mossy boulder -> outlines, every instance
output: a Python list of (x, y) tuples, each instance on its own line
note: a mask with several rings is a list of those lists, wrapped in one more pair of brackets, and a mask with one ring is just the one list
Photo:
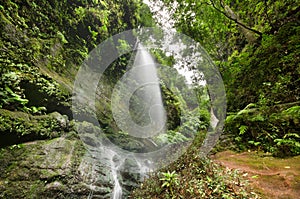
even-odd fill
[(62, 115), (57, 112), (52, 113), (47, 115), (37, 115), (35, 116), (27, 113), (21, 112), (15, 112), (3, 109), (0, 109), (0, 147), (12, 145), (21, 143), (29, 141), (45, 139), (54, 138), (60, 136), (63, 132), (68, 131), (69, 123), (67, 117)]
[[(114, 175), (114, 171), (119, 163), (123, 161), (121, 155), (111, 149), (103, 145), (103, 140), (106, 139), (104, 134), (99, 127), (87, 122), (76, 122), (72, 121), (73, 125), (69, 128), (69, 132), (64, 131), (59, 137), (51, 138), (51, 131), (47, 131), (49, 136), (47, 140), (37, 140), (15, 145), (5, 147), (0, 150), (0, 198), (89, 198), (87, 197), (110, 199), (112, 196), (115, 183)], [(115, 171), (118, 178), (119, 182), (123, 187), (123, 197), (125, 197), (140, 183), (141, 177), (138, 173), (134, 174), (124, 171)], [(32, 121), (38, 118), (51, 118), (57, 122), (57, 125), (65, 124), (65, 120), (60, 120), (63, 116), (57, 113), (44, 116), (33, 116), (23, 113), (19, 113), (26, 122), (26, 117)], [(133, 168), (139, 169), (137, 163), (132, 160), (128, 159), (124, 161), (124, 166), (130, 170)], [(8, 114), (12, 112), (4, 110)], [(34, 127), (27, 126), (29, 129)]]
[(18, 147), (12, 148), (10, 147), (1, 149), (0, 156), (0, 160), (1, 164), (0, 169), (1, 173), (0, 178), (0, 198), (53, 198), (54, 195), (57, 198), (67, 198), (75, 193), (79, 196), (88, 194), (88, 189), (81, 183), (79, 173), (77, 169), (84, 154), (85, 150), (80, 141), (76, 136), (68, 136), (64, 138), (57, 138), (49, 140), (45, 140), (29, 142)]

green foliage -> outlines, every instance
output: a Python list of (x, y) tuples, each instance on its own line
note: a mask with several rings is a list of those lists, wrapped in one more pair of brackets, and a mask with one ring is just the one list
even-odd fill
[(289, 134), (285, 134), (282, 139), (275, 139), (274, 142), (276, 143), (277, 147), (275, 153), (278, 156), (285, 156), (286, 153), (289, 153), (295, 155), (300, 155), (300, 138), (299, 134), (295, 133), (287, 133)]
[[(296, 105), (284, 110), (285, 103), (288, 106), (299, 101), (299, 90), (297, 83), (299, 80), (299, 71), (296, 63), (298, 59), (300, 50), (294, 39), (299, 37), (294, 34), (298, 34), (289, 30), (298, 30), (297, 23), (291, 22), (281, 27), (277, 35), (263, 36), (262, 45), (255, 49), (251, 48), (235, 57), (230, 63), (241, 69), (231, 72), (237, 78), (229, 80), (227, 90), (230, 110), (235, 110), (249, 103), (257, 102), (259, 108), (243, 109), (235, 114), (228, 116), (227, 121), (228, 123), (226, 128), (230, 133), (234, 132), (235, 140), (238, 141), (240, 149), (244, 149), (249, 146), (271, 152), (277, 156), (299, 155), (299, 149), (298, 144), (299, 140), (295, 137), (284, 137), (289, 134), (299, 134), (298, 122), (299, 118), (299, 113)], [(248, 127), (248, 132), (241, 136), (234, 128), (240, 128), (241, 124)], [(233, 123), (229, 121), (234, 118), (236, 119)], [(235, 84), (240, 85), (234, 89)], [(246, 74), (248, 78), (244, 78)]]
[(261, 44), (258, 48), (249, 47), (230, 60), (229, 61), (224, 69), (225, 77), (226, 77), (225, 82), (227, 85), (227, 95), (229, 103), (229, 108), (231, 111), (240, 109), (250, 103), (258, 103), (262, 105), (274, 105), (280, 103), (286, 103), (298, 101), (299, 88), (297, 86), (299, 79), (299, 72), (297, 64), (300, 50), (296, 40), (299, 40), (298, 24), (294, 22), (289, 22), (283, 26), (278, 30), (278, 34), (274, 35), (264, 35)]
[(33, 114), (41, 114), (47, 110), (46, 107), (37, 107), (33, 106), (29, 108), (31, 109), (29, 110), (31, 110)]
[(28, 100), (26, 99), (21, 99), (23, 98), (19, 95), (15, 93), (7, 86), (5, 88), (6, 93), (5, 91), (5, 93), (1, 93), (2, 97), (3, 97), (2, 100), (4, 103), (5, 104), (10, 104), (10, 103), (14, 104), (16, 103), (21, 105), (22, 106), (26, 105), (28, 102)]
[(225, 84), (229, 115), (226, 120), (225, 132), (229, 134), (234, 142), (238, 143), (239, 148), (244, 150), (249, 147), (271, 152), (275, 155), (297, 155), (299, 138), (290, 135), (299, 134), (299, 115), (284, 110), (283, 104), (297, 104), (299, 100), (299, 82), (300, 72), (299, 68), (300, 54), (299, 42), (300, 38), (299, 10), (298, 1), (271, 0), (263, 1), (256, 0), (250, 1), (229, 1), (203, 0), (197, 1), (178, 0), (175, 7), (173, 1), (164, 0), (172, 14), (177, 29), (201, 43), (211, 56), (219, 68)]
[(170, 130), (168, 130), (167, 133), (163, 134), (161, 134), (155, 138), (155, 141), (159, 144), (163, 146), (163, 145), (172, 143), (172, 144), (176, 143), (180, 143), (185, 142), (191, 140), (191, 139), (186, 137), (181, 133), (176, 131)]
[[(70, 106), (69, 101), (69, 94), (66, 88), (70, 88), (72, 84), (70, 83), (75, 76), (77, 70), (88, 53), (94, 47), (109, 36), (124, 30), (133, 24), (135, 27), (140, 24), (147, 18), (139, 17), (142, 10), (145, 15), (152, 15), (140, 1), (93, 1), (88, 2), (76, 1), (70, 4), (68, 1), (31, 1), (24, 4), (13, 0), (2, 2), (0, 13), (0, 24), (1, 34), (0, 45), (4, 47), (1, 51), (0, 58), (0, 107), (11, 110), (20, 110), (36, 114), (41, 114), (47, 111), (43, 107), (49, 108), (49, 106)], [(120, 72), (126, 67), (127, 61), (122, 57), (113, 65), (114, 71)], [(128, 9), (132, 11), (129, 16), (124, 12)], [(111, 72), (108, 76), (114, 78), (116, 73)], [(127, 59), (128, 55), (124, 57)], [(64, 86), (59, 85), (58, 82)]]
[(244, 150), (247, 148), (253, 148), (273, 153), (276, 156), (282, 156), (299, 155), (300, 151), (299, 144), (300, 139), (299, 132), (299, 122), (300, 116), (299, 112), (300, 108), (296, 105), (285, 109), (284, 105), (288, 106), (289, 104), (278, 105), (273, 107), (257, 107), (253, 108), (253, 104), (245, 108), (237, 113), (229, 115), (226, 119), (225, 131), (234, 137), (235, 137), (234, 142), (238, 145), (239, 149)]
[(164, 183), (160, 186), (163, 188), (165, 187), (170, 191), (172, 198), (175, 197), (173, 191), (174, 187), (179, 185), (178, 180), (178, 174), (174, 173), (176, 172), (174, 171), (170, 173), (168, 170), (168, 172), (164, 172), (162, 173), (163, 177), (159, 179)]
[[(13, 107), (20, 106), (23, 108), (28, 102), (28, 100), (23, 98), (22, 97), (22, 91), (19, 86), (20, 80), (19, 74), (15, 72), (7, 72), (9, 73), (2, 74), (1, 80), (0, 85), (1, 83), (0, 92), (1, 100), (0, 104), (0, 108), (2, 108), (4, 106), (10, 105)], [(15, 91), (15, 92), (10, 88), (12, 88), (17, 91)]]
[(188, 112), (187, 112), (183, 115), (180, 116), (180, 122), (176, 128), (172, 130), (173, 129), (168, 129), (166, 134), (161, 134), (158, 136), (154, 138), (157, 144), (164, 146), (165, 144), (191, 142), (196, 137), (200, 134), (206, 135), (202, 132), (207, 130), (210, 122), (210, 116), (208, 111), (204, 109), (198, 110), (200, 109), (195, 109), (195, 110)]
[[(169, 8), (173, 14), (173, 18), (175, 22), (176, 29), (185, 34), (191, 37), (197, 41), (202, 44), (207, 51), (214, 59), (219, 60), (223, 60), (227, 58), (230, 54), (232, 48), (234, 48), (235, 42), (243, 42), (243, 38), (239, 35), (238, 30), (236, 26), (233, 22), (229, 20), (221, 13), (217, 11), (208, 0), (193, 1), (178, 0), (178, 7), (173, 5), (174, 1), (164, 0), (164, 1)], [(235, 38), (239, 41), (232, 40), (231, 37)]]
[(161, 81), (160, 85), (162, 94), (162, 98), (164, 106), (166, 111), (166, 115), (168, 119), (167, 122), (167, 129), (172, 130), (176, 129), (180, 124), (180, 117), (183, 110), (184, 104), (183, 106), (184, 101), (179, 99), (178, 95), (168, 88), (166, 86), (164, 81)]
[[(8, 64), (4, 63), (0, 68), (3, 73), (0, 80), (0, 86), (1, 84), (0, 92), (1, 98), (0, 103), (0, 107), (11, 110), (20, 110), (36, 114), (37, 113), (42, 113), (46, 112), (46, 107), (47, 103), (43, 103), (42, 101), (37, 104), (33, 104), (37, 99), (46, 100), (40, 98), (48, 98), (50, 104), (51, 98), (66, 103), (69, 94), (63, 90), (61, 86), (47, 76), (40, 74), (37, 69), (26, 64)], [(38, 93), (36, 96), (32, 95), (36, 92)]]
[(62, 34), (59, 30), (57, 33), (57, 36), (62, 44), (64, 44), (68, 43), (68, 42), (63, 34), (63, 32)]
[(143, 182), (140, 188), (133, 191), (131, 198), (141, 198), (145, 199), (160, 198), (202, 198), (206, 199), (233, 198), (259, 198), (256, 194), (249, 189), (245, 180), (241, 178), (239, 172), (236, 170), (225, 169), (209, 160), (210, 159), (204, 159), (199, 157), (199, 143), (195, 142), (187, 151), (187, 152), (176, 161), (170, 165), (156, 173), (150, 175), (150, 177)]
[(247, 126), (243, 125), (242, 124), (239, 128), (239, 135), (244, 135), (246, 132), (248, 128)]
[[(85, 54), (86, 48), (91, 49), (109, 36), (120, 32), (126, 29), (126, 27), (134, 22), (136, 28), (139, 24), (146, 23), (144, 18), (139, 18), (139, 11), (143, 12), (142, 16), (147, 15), (151, 16), (150, 10), (147, 11), (145, 5), (138, 1), (102, 1), (85, 2), (77, 1), (70, 3), (66, 1), (58, 2), (53, 1), (49, 2), (45, 1), (31, 1), (25, 4), (9, 0), (1, 3), (1, 30), (5, 30), (1, 34), (2, 38), (6, 38), (4, 42), (11, 54), (6, 57), (13, 57), (18, 56), (23, 60), (27, 54), (27, 64), (32, 61), (41, 65), (45, 65), (45, 61), (43, 58), (49, 55), (53, 56), (57, 58), (58, 63), (63, 63), (63, 59), (67, 64), (65, 67), (56, 65), (55, 69), (68, 75), (76, 65), (78, 66), (83, 60), (84, 56), (77, 60), (78, 54)], [(38, 40), (41, 52), (37, 53), (35, 49), (31, 49), (30, 42), (34, 39)], [(130, 8), (131, 12), (129, 16), (125, 11)], [(52, 65), (52, 63), (46, 63), (46, 65)], [(53, 38), (56, 34), (57, 40)], [(77, 54), (73, 54), (75, 50)]]
[[(142, 21), (152, 15), (140, 1), (92, 1), (75, 1), (71, 3), (67, 1), (52, 1), (36, 0), (25, 2), (9, 0), (1, 2), (0, 11), (0, 84), (0, 105), (1, 111), (0, 120), (1, 144), (11, 144), (38, 139), (46, 139), (60, 136), (66, 129), (54, 117), (45, 114), (58, 110), (70, 114), (70, 100), (71, 82), (83, 60), (91, 49), (109, 36), (129, 28), (134, 28), (141, 24), (149, 22)], [(115, 71), (122, 73), (121, 68), (125, 68), (129, 55), (126, 55), (115, 63)], [(109, 77), (115, 77), (115, 73), (111, 73)], [(128, 16), (127, 10), (132, 11)], [(144, 13), (137, 13), (140, 9)], [(9, 111), (22, 111), (22, 113)]]
[(173, 66), (175, 62), (175, 61), (173, 56), (167, 56), (162, 50), (158, 49), (151, 49), (151, 54), (152, 52), (153, 57), (155, 57), (156, 61), (162, 65), (165, 66)]
[(3, 109), (0, 109), (0, 129), (1, 137), (3, 138), (0, 142), (1, 147), (9, 145), (17, 144), (29, 141), (40, 139), (44, 139), (53, 138), (61, 135), (63, 131), (68, 130), (66, 126), (62, 126), (56, 118), (51, 115), (32, 116), (32, 115), (22, 112), (14, 112)]
[(118, 50), (120, 55), (124, 54), (124, 53), (129, 51), (130, 49), (130, 45), (125, 41), (127, 40), (123, 40), (119, 39), (118, 41), (119, 45), (117, 47)]
[(79, 20), (81, 20), (85, 17), (86, 13), (86, 9), (80, 6), (78, 7), (76, 7), (74, 11), (75, 11), (75, 13), (79, 18)]
[(10, 150), (19, 149), (23, 147), (23, 144), (13, 144), (15, 145), (11, 145), (9, 148)]

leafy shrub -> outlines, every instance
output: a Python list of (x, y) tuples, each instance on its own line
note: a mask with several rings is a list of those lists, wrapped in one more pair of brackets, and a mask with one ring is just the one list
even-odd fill
[(231, 113), (226, 119), (225, 131), (234, 137), (234, 141), (241, 150), (244, 150), (248, 148), (252, 148), (261, 150), (272, 153), (276, 156), (281, 156), (300, 155), (300, 135), (299, 137), (300, 106), (293, 106), (289, 108), (284, 108), (284, 104), (271, 107), (263, 106), (265, 107), (258, 107), (254, 104), (250, 104), (244, 109), (236, 113)]
[(182, 157), (180, 157), (177, 161), (155, 173), (150, 174), (150, 177), (144, 181), (138, 189), (134, 190), (130, 198), (139, 199), (145, 199), (160, 198), (164, 199), (173, 198), (180, 198), (184, 199), (189, 198), (217, 199), (222, 198), (259, 198), (255, 193), (251, 191), (247, 185), (247, 182), (242, 179), (238, 171), (234, 170), (225, 169), (209, 160), (199, 157), (199, 144), (202, 143), (195, 142)]
[(166, 188), (171, 191), (170, 192), (173, 198), (174, 195), (173, 190), (174, 185), (175, 186), (178, 186), (179, 185), (178, 180), (178, 174), (175, 173), (175, 171), (171, 172), (171, 173), (168, 171), (162, 173), (163, 177), (159, 179), (164, 183), (160, 186), (163, 188), (166, 187)]
[(45, 139), (57, 137), (65, 131), (68, 131), (68, 127), (63, 124), (53, 115), (45, 115), (33, 116), (29, 114), (22, 112), (14, 112), (4, 109), (0, 109), (0, 132), (1, 136), (0, 147), (15, 144), (21, 143), (34, 140), (41, 139)]

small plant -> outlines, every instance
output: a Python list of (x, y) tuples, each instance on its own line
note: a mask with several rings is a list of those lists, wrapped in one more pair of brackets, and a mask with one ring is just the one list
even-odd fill
[[(195, 145), (188, 149), (187, 153), (182, 156), (175, 162), (169, 165), (166, 173), (155, 173), (143, 182), (142, 186), (134, 191), (131, 198), (143, 198), (147, 199), (158, 198), (201, 198), (205, 199), (234, 198), (259, 198), (257, 194), (251, 191), (248, 186), (247, 181), (241, 177), (241, 173), (237, 170), (225, 169), (221, 166), (208, 159), (203, 159), (197, 155), (199, 152), (199, 145)], [(174, 172), (169, 173), (170, 170)]]
[(282, 139), (275, 139), (274, 141), (276, 144), (278, 149), (276, 151), (276, 155), (279, 156), (285, 156), (293, 154), (298, 155), (300, 154), (300, 138), (299, 134), (295, 133), (289, 133), (285, 135), (284, 135)]
[(15, 144), (11, 146), (8, 148), (11, 150), (17, 149), (21, 149), (23, 146), (23, 144)]
[(250, 104), (245, 108), (237, 113), (231, 114), (226, 118), (225, 130), (231, 134), (234, 141), (239, 149), (240, 150), (252, 149), (265, 151), (266, 152), (271, 152), (275, 156), (294, 156), (300, 154), (300, 141), (298, 129), (300, 118), (300, 106), (296, 105), (291, 107), (289, 103), (281, 104), (270, 106), (259, 106), (254, 104)]
[(173, 187), (178, 185), (178, 174), (174, 173), (176, 172), (174, 171), (170, 173), (169, 171), (165, 173), (164, 172), (162, 173), (163, 177), (163, 178), (159, 179), (164, 182), (163, 183), (161, 187), (163, 188), (166, 187), (170, 190), (172, 197), (174, 196), (173, 191)]
[(36, 114), (41, 114), (46, 111), (47, 111), (46, 107), (39, 107), (31, 106), (29, 110), (31, 113)]

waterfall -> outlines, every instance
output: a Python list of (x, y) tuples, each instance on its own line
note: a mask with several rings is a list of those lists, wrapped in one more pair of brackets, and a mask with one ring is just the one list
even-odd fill
[[(166, 154), (172, 150), (174, 145), (167, 141), (159, 142), (166, 132), (166, 112), (163, 106), (162, 97), (158, 72), (157, 65), (151, 55), (147, 50), (152, 43), (157, 40), (162, 44), (160, 48), (166, 53), (172, 54), (177, 63), (174, 66), (176, 73), (167, 67), (159, 67), (159, 73), (161, 78), (169, 78), (178, 80), (181, 89), (189, 89), (191, 80), (190, 75), (186, 75), (185, 71), (179, 69), (181, 64), (185, 69), (190, 65), (198, 66), (198, 61), (205, 66), (211, 63), (208, 59), (204, 59), (207, 55), (193, 40), (171, 32), (158, 38), (156, 34), (148, 36), (145, 31), (140, 31), (136, 36), (141, 41), (134, 50), (136, 50), (132, 64), (128, 66), (126, 72), (113, 87), (110, 98), (111, 102), (110, 106), (104, 103), (105, 108), (110, 109), (113, 116), (112, 124), (107, 126), (113, 131), (107, 131), (106, 136), (100, 128), (98, 129), (83, 125), (78, 131), (90, 153), (80, 167), (83, 179), (92, 189), (91, 196), (97, 194), (106, 198), (118, 199), (126, 197), (128, 186), (123, 178), (129, 178), (130, 182), (135, 178), (140, 179), (141, 176), (175, 160), (180, 156), (184, 149), (181, 149), (166, 158)], [(85, 65), (81, 69), (76, 81), (74, 88), (75, 97), (73, 102), (74, 110), (81, 110), (81, 106), (91, 107), (91, 112), (96, 112), (95, 100), (101, 99), (101, 95), (95, 94), (103, 88), (97, 87), (102, 74), (109, 65), (109, 60), (115, 56), (115, 46), (111, 46), (111, 42), (107, 41), (98, 49), (92, 53), (91, 58), (86, 61)], [(215, 135), (211, 140), (210, 137), (206, 138), (205, 147), (209, 150), (215, 142)], [(105, 52), (104, 56), (111, 53), (112, 57), (101, 59), (97, 59), (99, 52)], [(216, 121), (219, 120), (218, 114), (212, 117), (212, 126), (216, 129)], [(194, 76), (199, 73), (197, 66), (191, 70)], [(91, 116), (87, 121), (95, 121), (96, 114)], [(109, 185), (112, 190), (97, 186), (100, 185)], [(192, 98), (194, 93), (187, 93), (186, 97)], [(98, 172), (108, 167), (109, 172)], [(98, 73), (94, 65), (101, 66)], [(179, 117), (184, 118), (184, 110)], [(133, 47), (135, 40), (130, 41)], [(136, 186), (133, 182), (130, 187)], [(184, 76), (186, 81), (180, 79)], [(178, 89), (173, 92), (181, 92)], [(110, 112), (104, 112), (109, 116)], [(133, 174), (133, 178), (127, 176)], [(215, 69), (210, 71), (215, 73)], [(214, 136), (214, 132), (209, 135)], [(105, 46), (105, 50), (101, 48)], [(184, 56), (180, 56), (183, 52)], [(168, 84), (164, 85), (168, 88)], [(106, 89), (112, 88), (108, 86)], [(212, 112), (219, 113), (213, 110)], [(76, 113), (74, 117), (76, 120)]]
[(166, 116), (165, 110), (163, 106), (161, 93), (156, 69), (156, 65), (150, 53), (139, 43), (137, 52), (134, 61), (133, 66), (128, 67), (127, 71), (117, 83), (114, 88), (112, 96), (112, 111), (114, 119), (119, 128), (124, 132), (126, 132), (131, 136), (138, 138), (151, 138), (165, 130)]
[[(136, 81), (139, 85), (135, 93), (139, 100), (136, 103), (143, 104), (145, 113), (150, 119), (147, 126), (145, 126), (138, 136), (134, 131), (132, 134), (133, 136), (146, 138), (151, 137), (160, 132), (164, 131), (164, 125), (166, 121), (166, 116), (162, 100), (162, 96), (159, 84), (159, 78), (158, 78), (156, 65), (150, 53), (146, 50), (142, 44), (139, 44), (132, 69), (133, 71), (129, 78)], [(146, 117), (141, 119), (143, 119), (147, 121)], [(135, 106), (135, 104), (132, 105)]]
[[(154, 151), (156, 144), (152, 137), (165, 130), (166, 113), (163, 106), (156, 66), (154, 61), (149, 52), (140, 44), (134, 57), (132, 66), (128, 67), (127, 71), (115, 86), (111, 98), (112, 103), (111, 106), (113, 115), (115, 122), (119, 127), (120, 131), (128, 133), (129, 137), (123, 139), (129, 139), (129, 145), (138, 143), (136, 146), (148, 152), (142, 153), (138, 153), (129, 149), (124, 149), (104, 134), (103, 129), (97, 127), (93, 124), (85, 121), (76, 123), (76, 129), (86, 147), (87, 151), (79, 166), (79, 170), (84, 183), (90, 190), (88, 198), (99, 197), (115, 199), (125, 198), (128, 193), (128, 187), (124, 188), (123, 185), (128, 186), (126, 181), (134, 179), (133, 183), (128, 185), (133, 187), (137, 181), (141, 181), (146, 177), (147, 173), (153, 171), (156, 157), (156, 154), (152, 155), (148, 153)], [(79, 96), (89, 96), (93, 93), (88, 85), (83, 88), (79, 87), (81, 92)], [(121, 143), (123, 138), (119, 132), (114, 132), (114, 135)], [(112, 185), (112, 190), (105, 188), (99, 185)], [(91, 74), (94, 79), (97, 75), (86, 70), (85, 73)], [(84, 86), (89, 84), (83, 79), (79, 78), (80, 82), (85, 82)], [(143, 116), (134, 118), (135, 113), (139, 113)], [(81, 99), (84, 103), (83, 99), (92, 99), (89, 97)], [(124, 175), (128, 177), (130, 179), (124, 179)], [(104, 173), (102, 169), (107, 169)]]
[(115, 182), (115, 186), (114, 187), (112, 199), (121, 199), (122, 197), (122, 189), (118, 180), (116, 176), (116, 174), (114, 175), (115, 172), (113, 173)]
[[(162, 96), (159, 84), (159, 79), (157, 74), (157, 70), (155, 62), (151, 55), (142, 44), (138, 44), (137, 51), (135, 55), (133, 65), (127, 69), (127, 71), (119, 81), (114, 89), (112, 99), (112, 108), (115, 121), (121, 130), (136, 138), (143, 138), (154, 146), (157, 144), (150, 138), (157, 134), (164, 132), (165, 128), (166, 116), (165, 110), (163, 106)], [(145, 177), (146, 173), (151, 170), (146, 164), (150, 162), (151, 163), (150, 159), (145, 162), (145, 158), (140, 158), (138, 154), (127, 151), (117, 150), (110, 154), (111, 158), (111, 169), (114, 182), (114, 187), (112, 195), (112, 199), (118, 199), (122, 198), (122, 188), (118, 178), (118, 172), (121, 170), (130, 172), (139, 173), (141, 177)], [(126, 164), (129, 162), (134, 162), (134, 165)]]
[(118, 179), (118, 167), (114, 161), (114, 159), (115, 155), (111, 155), (111, 172), (114, 182), (114, 186), (112, 195), (112, 199), (122, 199), (122, 188)]

